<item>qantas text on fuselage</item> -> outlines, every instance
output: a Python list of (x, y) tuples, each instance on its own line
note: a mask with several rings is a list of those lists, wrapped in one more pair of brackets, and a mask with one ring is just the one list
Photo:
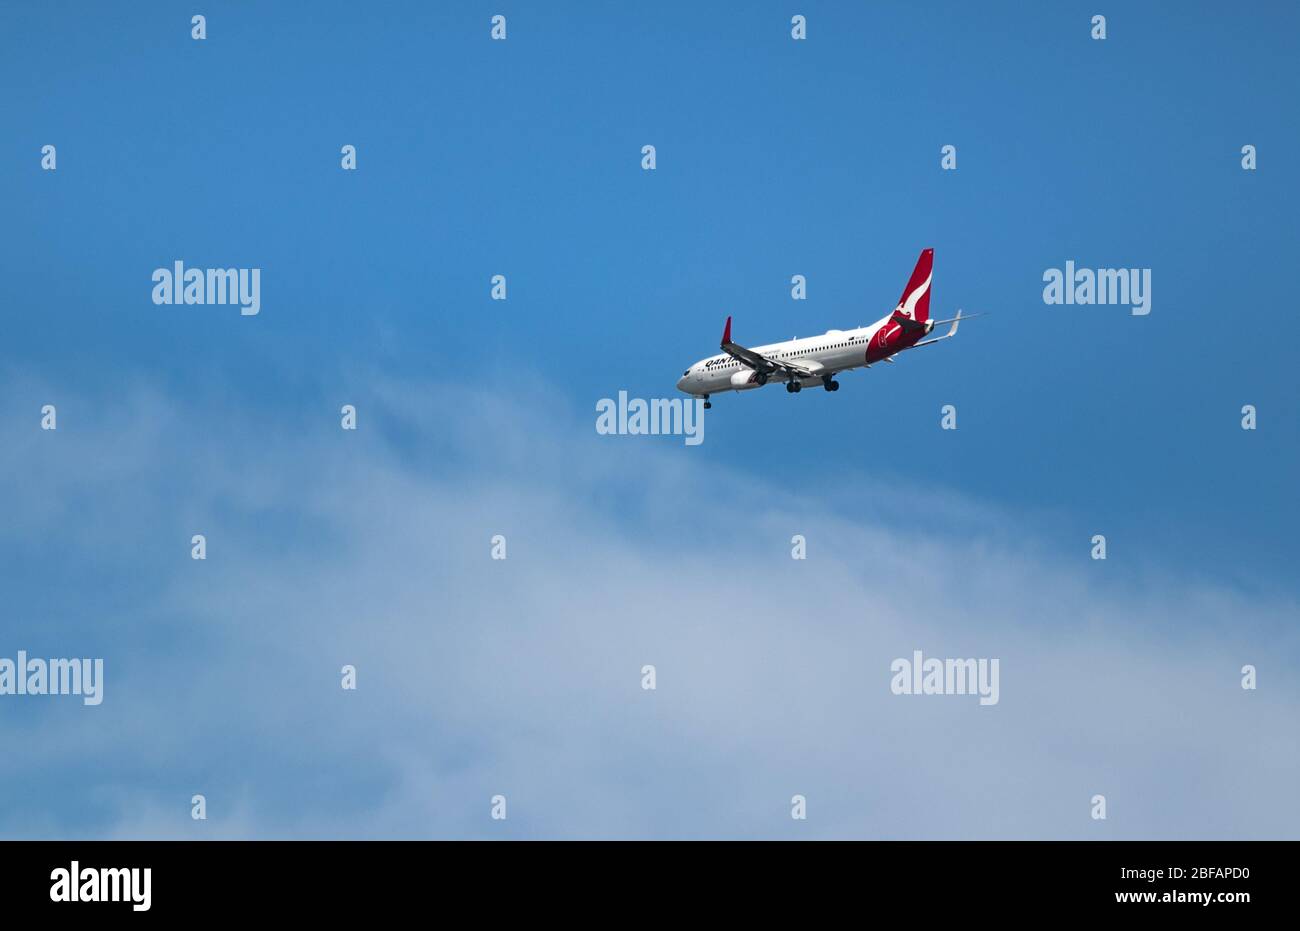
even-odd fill
[[(954, 335), (962, 318), (960, 309), (951, 320), (931, 321), (929, 311), (934, 249), (924, 249), (894, 311), (872, 325), (851, 330), (831, 330), (822, 335), (748, 349), (731, 341), (731, 317), (727, 318), (719, 354), (697, 362), (685, 371), (677, 383), (678, 390), (705, 400), (705, 407), (710, 407), (709, 395), (725, 391), (739, 391), (761, 387), (771, 381), (785, 383), (787, 392), (799, 392), (804, 387), (820, 384), (828, 391), (839, 390), (834, 376), (841, 372), (891, 361), (898, 352), (936, 343)], [(944, 336), (925, 339), (938, 324), (952, 324)]]

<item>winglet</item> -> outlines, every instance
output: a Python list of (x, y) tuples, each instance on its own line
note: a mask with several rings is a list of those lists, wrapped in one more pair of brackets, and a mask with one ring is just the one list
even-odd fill
[(723, 345), (729, 344), (731, 341), (731, 330), (732, 318), (729, 314), (727, 318), (721, 343)]

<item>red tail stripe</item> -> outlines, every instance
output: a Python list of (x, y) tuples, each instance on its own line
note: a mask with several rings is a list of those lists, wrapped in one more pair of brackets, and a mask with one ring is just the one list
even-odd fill
[[(913, 272), (899, 300), (900, 307), (905, 305), (910, 295), (932, 277), (933, 256), (934, 248), (927, 248), (921, 252)], [(915, 305), (915, 319), (919, 322), (927, 321), (929, 314), (930, 288), (921, 296)]]

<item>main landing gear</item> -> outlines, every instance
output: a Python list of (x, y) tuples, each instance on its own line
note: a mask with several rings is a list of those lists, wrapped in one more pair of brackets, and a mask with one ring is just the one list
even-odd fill
[(711, 409), (712, 405), (707, 395), (704, 395), (704, 404), (703, 406), (705, 410)]
[[(831, 392), (838, 391), (841, 385), (830, 376), (824, 376), (821, 380), (826, 391)], [(791, 380), (786, 383), (786, 390), (790, 393), (799, 393), (803, 388), (802, 382), (798, 380)]]

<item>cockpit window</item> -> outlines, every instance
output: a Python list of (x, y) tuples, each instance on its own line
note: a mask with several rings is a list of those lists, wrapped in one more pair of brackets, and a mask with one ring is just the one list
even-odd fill
[(683, 376), (687, 376), (690, 374), (690, 370), (689, 369), (683, 372)]

